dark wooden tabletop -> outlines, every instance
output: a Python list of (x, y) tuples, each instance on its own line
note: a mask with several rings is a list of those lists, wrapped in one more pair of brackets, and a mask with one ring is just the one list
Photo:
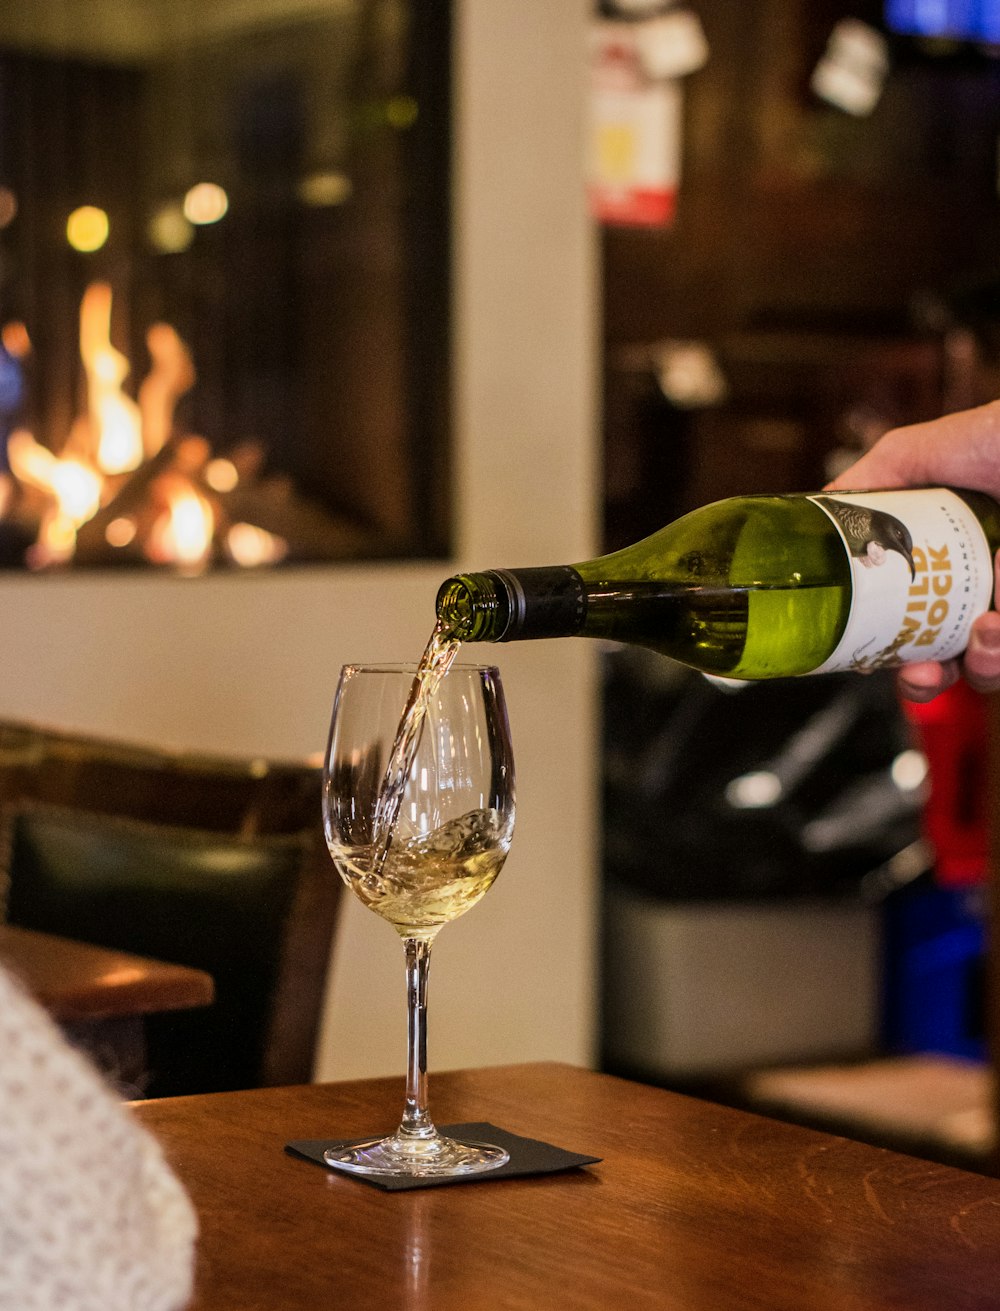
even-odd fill
[(214, 984), (210, 975), (200, 970), (96, 946), (11, 925), (0, 925), (0, 962), (61, 1022), (86, 1021), (139, 1016), (157, 1012), (205, 1006), (214, 999)]
[(431, 1108), (438, 1123), (484, 1121), (573, 1150), (604, 1157), (602, 1163), (565, 1174), (387, 1193), (283, 1153), (286, 1140), (357, 1136), (394, 1129), (402, 1107), (402, 1079), (224, 1093), (135, 1104), (135, 1115), (157, 1135), (199, 1209), (201, 1232), (195, 1311), (311, 1311), (319, 1308), (550, 1311), (650, 1307), (687, 1311), (990, 1311), (1000, 1306), (1000, 1181), (556, 1063), (430, 1074)]

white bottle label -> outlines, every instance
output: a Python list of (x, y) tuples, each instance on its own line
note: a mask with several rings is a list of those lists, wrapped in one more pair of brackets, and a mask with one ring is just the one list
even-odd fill
[(868, 671), (911, 661), (951, 659), (964, 651), (973, 620), (989, 607), (993, 590), (993, 563), (986, 535), (971, 508), (957, 494), (940, 488), (868, 493), (828, 493), (810, 497), (835, 522), (852, 564), (853, 598), (845, 631), (835, 651), (814, 673), (848, 670)]

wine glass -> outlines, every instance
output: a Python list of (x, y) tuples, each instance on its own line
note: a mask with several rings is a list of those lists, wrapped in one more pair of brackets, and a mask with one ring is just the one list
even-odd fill
[(359, 1174), (439, 1177), (496, 1169), (509, 1158), (503, 1148), (448, 1139), (436, 1130), (427, 1108), (426, 1033), (427, 978), (431, 946), (440, 927), (474, 906), (496, 879), (509, 849), (514, 825), (514, 766), (504, 695), (496, 667), (457, 664), (445, 673), (425, 661), (420, 665), (344, 666), (336, 693), (324, 773), (323, 808), (326, 842), (341, 877), (366, 906), (387, 919), (404, 941), (408, 1006), (408, 1051), (405, 1102), (401, 1123), (393, 1135), (326, 1151), (328, 1165)]

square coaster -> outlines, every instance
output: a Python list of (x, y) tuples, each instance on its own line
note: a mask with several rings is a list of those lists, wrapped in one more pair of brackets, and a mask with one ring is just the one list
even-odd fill
[[(439, 1125), (441, 1133), (461, 1140), (485, 1142), (502, 1147), (508, 1151), (511, 1159), (504, 1165), (483, 1173), (440, 1178), (398, 1178), (386, 1176), (352, 1174), (346, 1171), (335, 1172), (386, 1191), (400, 1191), (446, 1185), (482, 1183), (500, 1179), (561, 1172), (600, 1162), (600, 1157), (570, 1152), (548, 1143), (519, 1136), (485, 1122)], [(323, 1157), (327, 1149), (348, 1145), (365, 1139), (344, 1140), (329, 1139), (325, 1140), (300, 1140), (286, 1143), (285, 1152), (330, 1169)]]

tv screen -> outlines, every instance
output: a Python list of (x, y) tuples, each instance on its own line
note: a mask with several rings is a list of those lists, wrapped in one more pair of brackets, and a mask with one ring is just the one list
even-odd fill
[(892, 31), (904, 35), (932, 38), (944, 38), (990, 44), (1000, 44), (1000, 0), (887, 0), (885, 11), (885, 23)]

